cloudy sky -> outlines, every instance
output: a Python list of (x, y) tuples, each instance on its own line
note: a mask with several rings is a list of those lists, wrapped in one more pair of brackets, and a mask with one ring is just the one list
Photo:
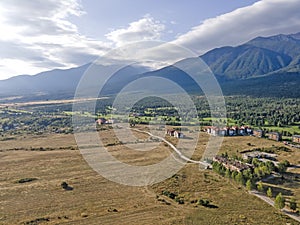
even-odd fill
[(81, 65), (90, 62), (110, 50), (131, 42), (143, 40), (160, 40), (174, 43), (185, 47), (200, 55), (213, 48), (228, 45), (237, 45), (247, 41), (257, 36), (268, 36), (281, 33), (286, 34), (300, 32), (300, 0), (191, 0), (187, 1), (171, 0), (77, 0), (0, 0), (0, 26), (1, 30), (0, 41), (0, 79), (4, 79), (21, 74), (35, 74), (39, 72), (59, 68), (63, 69)]

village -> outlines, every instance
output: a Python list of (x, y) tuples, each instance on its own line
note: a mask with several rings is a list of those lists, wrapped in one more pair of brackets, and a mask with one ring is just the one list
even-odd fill
[[(203, 131), (210, 135), (215, 136), (229, 136), (227, 137), (234, 136), (252, 136), (260, 138), (267, 138), (270, 140), (279, 141), (283, 141), (283, 138), (282, 133), (278, 132), (270, 132), (266, 133), (264, 130), (258, 129), (256, 130), (248, 126), (234, 126), (221, 128), (213, 126), (206, 126), (208, 127), (203, 127)], [(293, 135), (291, 138), (291, 143), (286, 141), (283, 142), (284, 144), (289, 145), (292, 147), (300, 148), (300, 135)], [(184, 138), (184, 134), (176, 129), (167, 129), (166, 131), (166, 135), (172, 136), (178, 138)]]
[[(254, 166), (250, 163), (244, 163), (247, 162), (251, 162), (254, 158), (261, 162), (265, 163), (268, 162), (272, 162), (277, 167), (279, 163), (277, 159), (277, 154), (254, 150), (245, 151), (241, 152), (241, 160), (231, 159), (227, 156), (216, 156), (213, 158), (213, 162), (217, 162), (223, 165), (227, 169), (234, 171), (241, 172), (248, 169), (254, 170)], [(237, 127), (239, 126), (226, 127), (222, 129), (215, 127), (210, 126), (203, 129), (208, 134), (214, 136), (251, 136), (259, 138), (267, 138), (274, 141), (282, 141), (282, 135), (278, 132), (270, 132), (267, 136), (263, 130), (254, 130), (250, 127), (246, 126)], [(172, 137), (177, 138), (186, 138), (183, 132), (174, 128), (173, 129), (168, 128), (165, 133), (165, 134)], [(286, 145), (291, 145), (291, 147), (299, 147), (298, 143), (300, 143), (300, 138), (299, 140), (300, 135), (293, 135), (292, 143), (286, 142), (282, 142)]]

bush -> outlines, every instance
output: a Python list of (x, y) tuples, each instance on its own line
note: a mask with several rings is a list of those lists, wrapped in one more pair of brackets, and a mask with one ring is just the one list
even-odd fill
[(65, 190), (69, 191), (73, 190), (73, 187), (69, 186), (66, 182), (62, 182), (61, 185), (61, 187)]
[(281, 193), (280, 193), (276, 196), (275, 203), (275, 207), (279, 209), (283, 209), (285, 206), (285, 200)]
[(282, 173), (286, 172), (287, 168), (286, 164), (284, 163), (279, 163), (277, 166), (277, 171), (281, 173)]
[(272, 189), (269, 187), (267, 191), (267, 196), (270, 198), (274, 197), (273, 196)]
[(209, 200), (201, 199), (198, 201), (198, 205), (205, 206), (203, 207), (208, 207), (210, 203), (210, 201)]
[(161, 193), (164, 195), (172, 199), (175, 199), (177, 196), (177, 194), (170, 192), (166, 190), (165, 190)]
[(180, 197), (176, 197), (175, 200), (178, 204), (184, 204), (184, 199)]
[(37, 180), (37, 178), (23, 178), (19, 180), (18, 179), (18, 183), (24, 183), (31, 182)]

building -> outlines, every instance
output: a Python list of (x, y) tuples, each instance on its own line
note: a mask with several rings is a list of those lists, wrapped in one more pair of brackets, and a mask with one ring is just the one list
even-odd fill
[(250, 127), (246, 127), (246, 130), (247, 134), (252, 135), (253, 133), (253, 129)]
[(282, 139), (282, 134), (278, 132), (270, 132), (268, 135), (268, 137), (270, 140), (281, 141)]
[(251, 135), (253, 132), (251, 128), (246, 126), (239, 127), (235, 126), (230, 127), (218, 128), (220, 127), (208, 126), (210, 127), (206, 127), (206, 132), (211, 135), (216, 136), (230, 136), (243, 135), (241, 136), (247, 135)]
[(106, 123), (106, 119), (104, 118), (98, 118), (100, 119), (96, 120), (96, 123), (99, 125), (105, 124)]
[(174, 137), (179, 138), (183, 138), (184, 136), (182, 132), (179, 132), (175, 130), (173, 134)]
[(230, 159), (226, 157), (221, 156), (217, 156), (213, 158), (213, 161), (217, 162), (223, 165), (225, 168), (231, 170), (229, 171), (233, 171), (242, 172), (243, 170), (252, 169), (253, 169), (253, 166), (248, 164), (246, 164), (236, 160)]
[(241, 126), (238, 131), (239, 134), (242, 135), (252, 135), (253, 133), (253, 131), (251, 127), (245, 126)]
[(213, 127), (207, 127), (206, 129), (207, 133), (213, 135), (214, 136), (218, 136), (219, 134), (219, 128), (215, 127), (211, 126)]
[(173, 136), (174, 136), (175, 129), (174, 131), (174, 129), (170, 130), (172, 129), (167, 129), (166, 131), (166, 135)]
[(224, 129), (220, 129), (219, 131), (219, 135), (222, 136), (226, 136), (227, 134), (227, 130), (225, 127)]
[(265, 132), (262, 130), (254, 130), (253, 133), (254, 136), (257, 137), (261, 138), (265, 136)]
[(238, 134), (241, 135), (245, 135), (246, 133), (246, 131), (244, 127), (242, 127), (238, 129)]
[(235, 133), (235, 129), (231, 128), (228, 130), (228, 134), (229, 136), (233, 136), (237, 133)]
[(98, 125), (109, 124), (113, 124), (114, 122), (114, 120), (113, 119), (109, 119), (107, 120), (104, 118), (98, 118), (100, 119), (96, 120), (96, 122)]
[(184, 134), (183, 133), (173, 129), (167, 129), (166, 132), (167, 135), (172, 136), (178, 138), (183, 138), (184, 136)]
[(292, 142), (296, 143), (300, 143), (300, 135), (293, 135), (292, 138)]
[(274, 161), (276, 161), (277, 154), (268, 153), (256, 151), (252, 151), (254, 152), (250, 152), (242, 154), (242, 158), (246, 160), (253, 159), (253, 158), (262, 159), (266, 159)]

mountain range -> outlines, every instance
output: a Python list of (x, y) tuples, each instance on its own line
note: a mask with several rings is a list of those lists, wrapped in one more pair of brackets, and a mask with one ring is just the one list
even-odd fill
[(242, 45), (235, 47), (224, 47), (212, 50), (208, 52), (201, 57), (210, 67), (215, 74), (230, 79), (240, 79), (277, 73), (294, 72), (300, 72), (300, 33), (296, 34), (288, 35), (282, 35), (282, 34), (270, 37), (258, 37)]
[[(278, 97), (300, 97), (300, 33), (287, 35), (281, 34), (269, 37), (257, 37), (239, 46), (234, 47), (228, 46), (214, 49), (200, 56), (199, 56), (210, 68), (215, 75), (219, 82), (225, 95), (248, 95)], [(63, 70), (56, 69), (31, 76), (27, 75), (21, 75), (5, 80), (0, 81), (0, 96), (35, 96), (35, 98), (59, 98), (72, 97), (80, 80), (90, 64), (87, 64), (79, 67)], [(195, 83), (182, 71), (173, 66), (169, 66), (155, 71), (148, 72), (144, 69), (129, 66), (116, 74), (112, 78), (106, 85), (102, 94), (113, 94), (118, 92), (125, 84), (138, 78), (151, 76), (164, 77), (172, 80), (177, 83), (189, 92), (199, 92), (199, 88), (195, 87)], [(99, 65), (97, 69), (104, 72), (108, 69), (107, 66)], [(190, 59), (186, 59), (187, 64)]]

